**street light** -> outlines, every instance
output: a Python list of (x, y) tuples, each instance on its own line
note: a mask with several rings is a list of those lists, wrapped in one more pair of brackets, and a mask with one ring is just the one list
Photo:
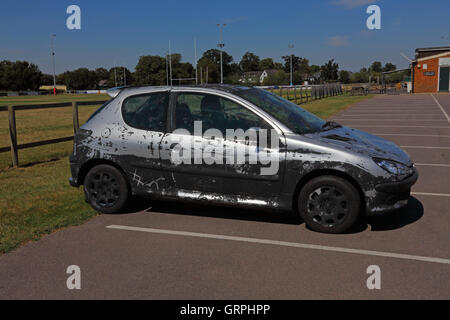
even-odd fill
[(221, 84), (223, 84), (223, 68), (222, 55), (224, 44), (222, 38), (222, 28), (227, 25), (225, 24), (217, 24), (220, 30), (220, 41), (218, 45), (218, 46), (220, 49), (220, 60), (221, 78)]
[[(293, 74), (292, 56), (292, 51), (290, 54), (290, 86), (293, 86), (293, 77), (292, 72)], [(294, 48), (294, 44), (289, 44), (288, 47), (289, 49), (293, 49)]]
[(51, 52), (52, 56), (53, 74), (53, 92), (55, 96), (56, 94), (56, 84), (55, 67), (55, 58), (54, 45), (53, 41), (56, 36), (56, 34), (52, 34), (51, 39)]

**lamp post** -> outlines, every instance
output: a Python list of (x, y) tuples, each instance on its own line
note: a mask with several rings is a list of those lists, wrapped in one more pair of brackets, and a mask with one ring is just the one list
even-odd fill
[(222, 38), (222, 28), (227, 25), (225, 24), (217, 24), (220, 30), (220, 41), (218, 45), (220, 52), (220, 62), (221, 78), (221, 82), (219, 83), (223, 84), (223, 61), (222, 57), (224, 44)]
[(52, 34), (51, 39), (51, 47), (53, 71), (53, 94), (56, 95), (56, 83), (55, 66), (55, 60), (54, 43), (54, 39), (56, 36), (56, 34)]
[[(292, 56), (292, 51), (290, 54), (290, 86), (294, 85), (293, 84), (293, 73)], [(288, 47), (289, 49), (293, 49), (294, 47), (294, 45), (293, 44), (289, 44)]]

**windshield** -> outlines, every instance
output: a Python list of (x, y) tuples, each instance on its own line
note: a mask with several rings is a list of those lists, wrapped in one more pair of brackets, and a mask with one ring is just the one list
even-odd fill
[(316, 116), (297, 105), (265, 90), (254, 88), (241, 90), (235, 94), (249, 101), (263, 110), (278, 120), (285, 125), (295, 133), (302, 134), (320, 131), (325, 123), (325, 121)]

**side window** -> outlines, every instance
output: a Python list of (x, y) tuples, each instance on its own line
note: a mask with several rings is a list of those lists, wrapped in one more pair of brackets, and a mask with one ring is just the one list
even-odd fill
[(227, 129), (242, 129), (245, 131), (252, 127), (269, 128), (268, 124), (254, 113), (246, 108), (232, 101), (215, 95), (198, 93), (178, 93), (175, 114), (175, 124), (177, 129), (181, 128), (186, 129), (193, 134), (194, 128), (194, 121), (201, 121), (203, 131), (213, 128), (221, 130), (224, 137)]
[(125, 122), (132, 127), (139, 129), (164, 132), (166, 127), (166, 118), (169, 99), (169, 92), (155, 92), (157, 93), (152, 93), (133, 96), (126, 98), (122, 105), (122, 114)]

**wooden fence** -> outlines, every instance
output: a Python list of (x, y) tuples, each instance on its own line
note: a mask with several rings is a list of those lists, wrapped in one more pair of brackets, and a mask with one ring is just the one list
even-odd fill
[(73, 139), (73, 135), (59, 138), (44, 140), (21, 144), (17, 144), (16, 116), (15, 115), (16, 111), (25, 110), (48, 109), (68, 107), (72, 107), (73, 128), (74, 134), (79, 127), (78, 106), (86, 106), (99, 105), (104, 103), (107, 101), (84, 101), (80, 102), (70, 102), (50, 104), (30, 105), (14, 105), (6, 107), (0, 107), (0, 112), (8, 112), (10, 145), (9, 147), (0, 147), (0, 153), (11, 152), (12, 161), (14, 168), (19, 166), (18, 150), (23, 149), (69, 141)]
[(340, 84), (325, 84), (321, 85), (314, 85), (292, 86), (268, 87), (263, 88), (286, 99), (292, 101), (297, 104), (320, 99), (332, 96), (343, 94), (344, 92)]

